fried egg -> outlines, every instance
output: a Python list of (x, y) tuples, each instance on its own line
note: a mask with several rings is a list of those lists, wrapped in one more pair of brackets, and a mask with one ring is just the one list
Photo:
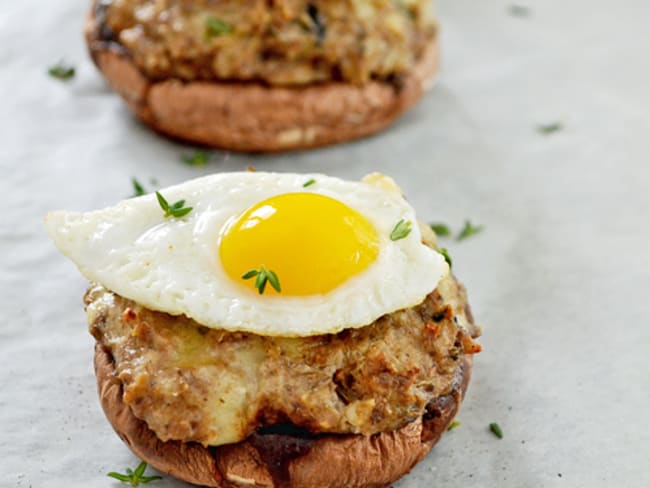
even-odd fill
[(300, 337), (328, 333), (366, 326), (385, 314), (419, 304), (450, 269), (441, 254), (423, 244), (414, 210), (387, 177), (373, 177), (358, 183), (318, 174), (293, 174), (246, 172), (215, 174), (164, 189), (158, 193), (171, 205), (182, 200), (189, 213), (181, 216), (165, 215), (157, 196), (152, 194), (123, 201), (113, 207), (86, 213), (58, 211), (46, 216), (47, 231), (61, 252), (73, 261), (86, 278), (150, 309), (174, 315), (184, 315), (207, 327), (272, 336)]

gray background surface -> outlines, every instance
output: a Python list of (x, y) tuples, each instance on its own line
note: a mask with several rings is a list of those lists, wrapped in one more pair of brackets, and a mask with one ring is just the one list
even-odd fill
[[(376, 170), (395, 176), (422, 218), (447, 222), (459, 229), (466, 218), (486, 226), (482, 234), (463, 242), (445, 241), (454, 258), (456, 274), (466, 283), (477, 318), (484, 326), (484, 352), (477, 357), (474, 380), (459, 418), (462, 423), (397, 487), (650, 487), (650, 428), (647, 415), (650, 396), (650, 255), (647, 244), (650, 237), (649, 4), (644, 0), (555, 0), (519, 2), (530, 7), (528, 18), (513, 16), (503, 1), (438, 0), (445, 62), (439, 84), (414, 111), (381, 136), (324, 150), (272, 157), (237, 156), (219, 152), (205, 169), (189, 168), (178, 161), (189, 148), (158, 138), (132, 120), (119, 99), (110, 93), (87, 58), (80, 32), (87, 1), (0, 0), (0, 139), (0, 271), (0, 485), (27, 487), (117, 487), (104, 473), (137, 463), (111, 430), (98, 405), (92, 368), (93, 341), (86, 330), (81, 298), (87, 283), (47, 239), (41, 219), (52, 209), (88, 210), (109, 205), (131, 193), (130, 178), (157, 179), (161, 187), (210, 172), (241, 169), (252, 163), (262, 170), (323, 172), (352, 179)], [(63, 56), (78, 67), (78, 76), (67, 84), (47, 77), (45, 70)], [(538, 133), (537, 125), (559, 121), (564, 129), (549, 136)], [(499, 441), (486, 428), (498, 420), (506, 437)], [(167, 479), (153, 486), (178, 487), (186, 485)]]

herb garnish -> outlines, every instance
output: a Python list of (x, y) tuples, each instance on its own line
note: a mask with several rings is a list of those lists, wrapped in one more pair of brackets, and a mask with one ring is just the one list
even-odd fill
[(48, 73), (51, 77), (56, 78), (62, 80), (69, 80), (75, 76), (76, 71), (74, 67), (66, 64), (61, 60), (57, 65), (52, 66), (48, 69)]
[(184, 163), (190, 166), (205, 166), (209, 162), (210, 158), (210, 154), (205, 151), (197, 149), (193, 154), (189, 155), (183, 155), (181, 158)]
[(160, 207), (165, 211), (164, 217), (167, 218), (171, 217), (180, 218), (190, 213), (193, 209), (193, 207), (184, 207), (185, 203), (185, 200), (181, 200), (171, 205), (167, 201), (160, 192), (156, 191), (156, 196), (158, 200)]
[(134, 471), (129, 468), (126, 468), (126, 474), (123, 474), (115, 472), (110, 472), (106, 475), (125, 483), (130, 483), (134, 487), (157, 480), (161, 480), (162, 476), (144, 476), (144, 473), (147, 467), (147, 462), (142, 461)]
[(483, 230), (483, 226), (479, 225), (475, 226), (467, 219), (463, 228), (457, 237), (457, 240), (460, 241), (477, 234)]
[(537, 126), (537, 131), (541, 134), (545, 135), (549, 135), (558, 131), (562, 130), (563, 126), (560, 122), (553, 122), (555, 123), (545, 124), (541, 124)]
[(513, 16), (522, 18), (527, 17), (528, 17), (530, 13), (530, 9), (527, 7), (523, 5), (513, 4), (508, 7), (508, 9), (509, 13)]
[(406, 237), (410, 234), (411, 230), (412, 222), (401, 219), (395, 226), (393, 230), (392, 230), (390, 234), (390, 240), (395, 241), (402, 239)]
[(315, 184), (316, 182), (316, 180), (314, 179), (310, 179), (302, 185), (304, 186), (302, 187), (306, 188)]
[(451, 422), (451, 423), (447, 429), (447, 431), (450, 431), (460, 426), (462, 424), (458, 421), (455, 420)]
[(444, 258), (451, 269), (452, 266), (452, 260), (446, 248), (439, 248), (438, 251)]
[(450, 228), (446, 224), (438, 223), (431, 223), (430, 226), (431, 228), (437, 236), (444, 237), (450, 236), (451, 234)]
[(242, 275), (242, 279), (247, 280), (256, 277), (255, 288), (257, 288), (260, 295), (264, 293), (267, 282), (271, 284), (271, 285), (277, 292), (281, 292), (281, 288), (279, 280), (277, 274), (273, 271), (267, 270), (263, 264), (259, 270), (251, 270)]
[(226, 22), (216, 17), (208, 17), (206, 20), (206, 33), (208, 38), (216, 37), (233, 32), (233, 27)]
[(497, 438), (502, 439), (503, 437), (503, 433), (501, 428), (498, 423), (494, 422), (489, 424), (489, 427), (491, 431)]
[(132, 196), (133, 197), (137, 197), (142, 196), (147, 194), (147, 192), (142, 185), (136, 178), (132, 178), (132, 183), (134, 192)]

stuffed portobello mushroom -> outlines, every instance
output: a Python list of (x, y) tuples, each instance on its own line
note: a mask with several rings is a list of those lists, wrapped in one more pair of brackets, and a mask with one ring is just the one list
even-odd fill
[(464, 288), (452, 273), (448, 254), (438, 247), (433, 229), (418, 222), (415, 212), (391, 178), (373, 173), (357, 183), (319, 174), (243, 172), (212, 174), (92, 212), (52, 212), (45, 218), (49, 235), (91, 283), (84, 300), (89, 328), (95, 340), (95, 368), (101, 405), (113, 428), (137, 456), (165, 473), (199, 485), (225, 488), (250, 486), (274, 488), (370, 488), (386, 486), (405, 474), (430, 451), (454, 419), (468, 386), (481, 328), (475, 324)]
[(86, 28), (87, 41), (93, 59), (110, 84), (126, 101), (131, 109), (145, 124), (169, 136), (212, 146), (244, 151), (280, 151), (325, 145), (368, 135), (386, 127), (418, 100), (430, 85), (438, 66), (437, 29), (429, 0), (312, 0), (221, 0), (96, 0), (92, 5)]

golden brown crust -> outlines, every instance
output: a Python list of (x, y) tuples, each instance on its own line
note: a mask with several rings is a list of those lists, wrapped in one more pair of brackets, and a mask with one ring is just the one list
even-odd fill
[(161, 471), (189, 482), (205, 486), (227, 488), (244, 486), (301, 488), (313, 486), (326, 487), (379, 487), (388, 485), (408, 472), (417, 462), (423, 458), (444, 433), (457, 412), (470, 379), (472, 361), (470, 356), (464, 356), (456, 390), (430, 405), (424, 417), (397, 431), (368, 436), (357, 435), (306, 437), (299, 437), (283, 434), (254, 434), (244, 442), (210, 449), (191, 443), (186, 444), (176, 441), (161, 442), (144, 422), (136, 418), (122, 399), (122, 384), (115, 376), (112, 356), (98, 343), (95, 350), (95, 366), (101, 403), (107, 417), (115, 430), (136, 455)]
[(393, 83), (374, 81), (360, 85), (336, 82), (308, 85), (304, 87), (274, 87), (252, 82), (248, 83), (182, 82), (178, 80), (153, 81), (146, 78), (131, 60), (127, 52), (114, 42), (102, 39), (93, 8), (86, 25), (86, 38), (93, 59), (113, 89), (124, 98), (132, 112), (153, 129), (169, 136), (206, 145), (247, 152), (296, 150), (336, 143), (369, 135), (385, 128), (419, 100), (431, 84), (439, 66), (439, 49), (437, 36), (422, 57), (414, 70)]

